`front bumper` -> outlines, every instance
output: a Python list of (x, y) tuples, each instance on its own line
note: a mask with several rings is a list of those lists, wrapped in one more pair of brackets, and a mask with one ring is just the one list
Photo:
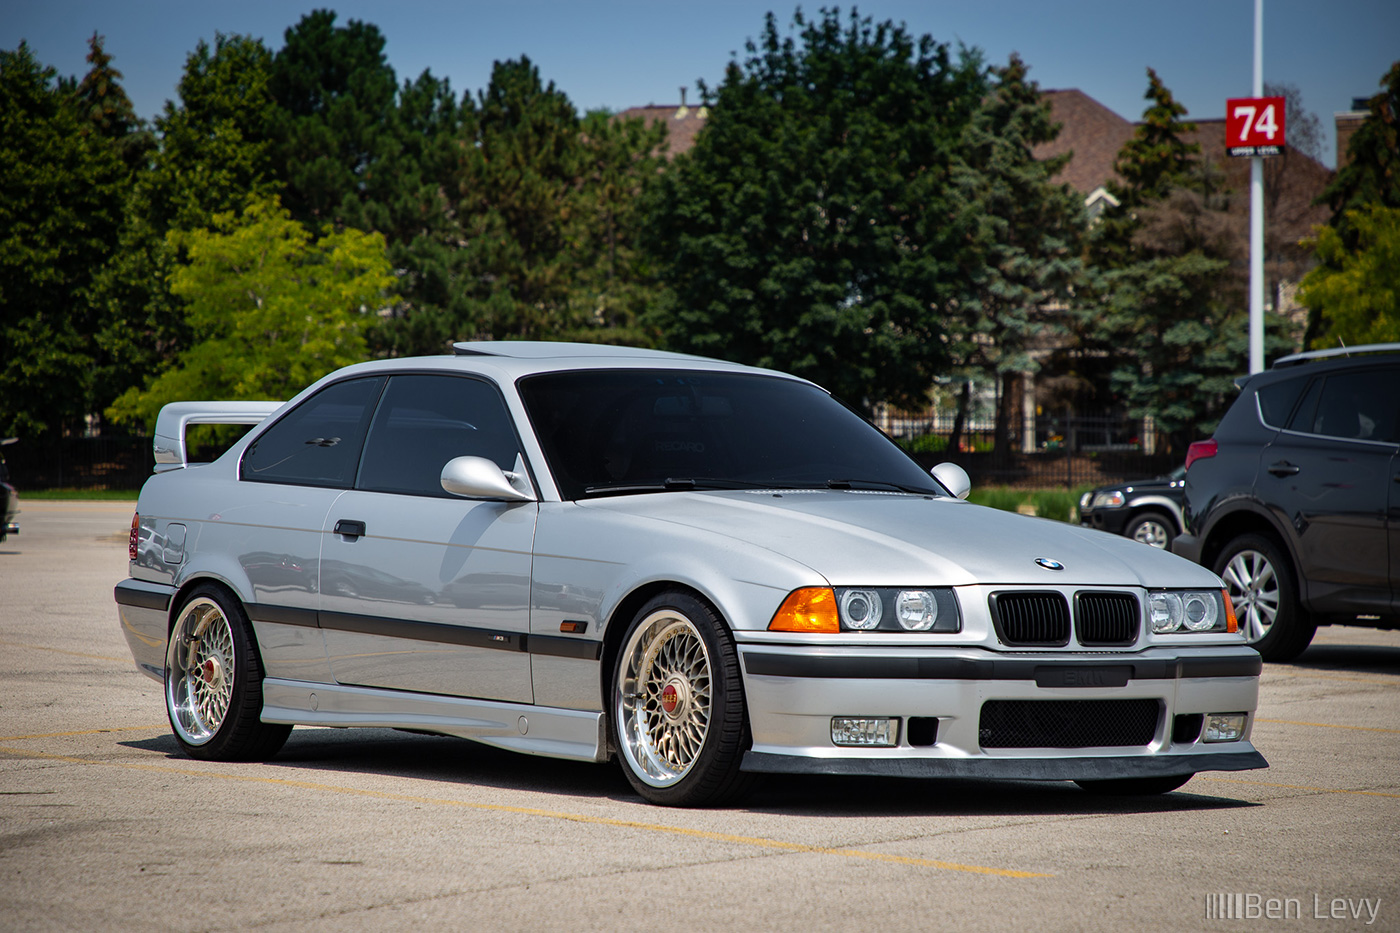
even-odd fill
[[(742, 766), (751, 771), (933, 777), (974, 777), (1043, 780), (1087, 780), (1159, 776), (1268, 767), (1249, 739), (1258, 695), (1259, 655), (1248, 647), (1152, 648), (1132, 653), (1008, 653), (973, 647), (910, 653), (907, 649), (863, 650), (749, 644), (740, 646), (753, 742)], [(1027, 710), (1059, 711), (1064, 706), (1038, 706), (1039, 701), (1101, 701), (1081, 708), (1113, 709), (1117, 700), (1156, 710), (1155, 726), (1132, 744), (1097, 745), (1057, 740), (1045, 747), (985, 747), (984, 703), (1008, 700)], [(831, 738), (833, 717), (899, 719), (896, 744), (886, 747), (836, 746)], [(1198, 723), (1208, 715), (1245, 713), (1245, 727), (1238, 741), (1207, 743)], [(919, 720), (922, 745), (910, 743), (910, 720)]]
[(1081, 526), (1103, 531), (1120, 536), (1126, 527), (1129, 515), (1127, 509), (1102, 509), (1081, 511)]
[(1173, 553), (1195, 563), (1201, 563), (1202, 540), (1191, 534), (1182, 534), (1173, 539), (1171, 549)]

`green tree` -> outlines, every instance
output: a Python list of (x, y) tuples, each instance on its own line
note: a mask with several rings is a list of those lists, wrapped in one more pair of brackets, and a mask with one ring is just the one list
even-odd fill
[(277, 160), (286, 177), (285, 204), (293, 216), (303, 222), (348, 224), (363, 229), (371, 228), (364, 215), (365, 204), (388, 201), (398, 181), (385, 165), (398, 146), (397, 79), (384, 54), (384, 38), (375, 25), (351, 19), (343, 28), (335, 26), (336, 14), (328, 10), (314, 10), (285, 32), (285, 43), (274, 59), (269, 88), (278, 105)]
[(96, 275), (92, 290), (99, 355), (95, 376), (95, 409), (101, 410), (122, 393), (170, 366), (191, 337), (182, 301), (170, 292), (169, 276), (178, 257), (167, 239), (168, 231), (206, 228), (216, 213), (240, 210), (250, 198), (270, 197), (281, 187), (271, 158), (274, 106), (268, 88), (272, 56), (259, 40), (242, 36), (218, 34), (212, 46), (202, 40), (188, 57), (178, 88), (179, 102), (168, 102), (155, 122), (160, 139), (146, 169), (135, 176), (126, 201), (123, 222), (114, 251)]
[(188, 262), (177, 267), (171, 277), (171, 291), (186, 302), (194, 340), (175, 365), (150, 381), (145, 389), (128, 389), (107, 411), (118, 422), (151, 426), (162, 404), (190, 398), (250, 399), (284, 399), (334, 368), (362, 360), (366, 354), (365, 332), (374, 314), (395, 299), (390, 292), (394, 280), (381, 235), (347, 229), (315, 237), (272, 198), (252, 201), (240, 214), (219, 213), (208, 230), (170, 231), (171, 246), (188, 254)]
[(1045, 348), (1051, 339), (1065, 332), (1064, 309), (1083, 274), (1082, 249), (1086, 218), (1081, 199), (1068, 185), (1052, 181), (1069, 159), (1069, 154), (1046, 160), (1035, 159), (1034, 147), (1055, 140), (1060, 129), (1020, 57), (1013, 54), (1006, 66), (992, 68), (992, 90), (964, 131), (955, 179), (971, 244), (970, 291), (959, 298), (954, 359), (1000, 383), (996, 430), (997, 449), (1014, 446), (1013, 428), (1023, 392), (1022, 375), (1040, 368), (1033, 350)]
[[(1195, 127), (1152, 69), (1145, 98), (1151, 103), (1133, 138), (1123, 148), (1115, 167), (1123, 182), (1111, 186), (1121, 205), (1106, 211), (1090, 242), (1092, 301), (1079, 306), (1092, 316), (1087, 350), (1111, 359), (1108, 387), (1112, 396), (1134, 417), (1152, 417), (1177, 449), (1198, 434), (1210, 432), (1230, 397), (1232, 382), (1247, 354), (1247, 317), (1242, 257), (1228, 221), (1226, 196), (1217, 169), (1198, 158), (1198, 147), (1183, 140)], [(1265, 346), (1279, 346), (1281, 322), (1275, 317), (1270, 323)]]
[(570, 297), (579, 232), (578, 186), (583, 167), (579, 119), (569, 99), (551, 83), (543, 84), (536, 66), (527, 58), (495, 63), (489, 85), (479, 96), (476, 157), (466, 166), (459, 209), (463, 216), (467, 261), (475, 292), (461, 327), (480, 336), (545, 339), (577, 326), (576, 316), (570, 313)]
[[(96, 78), (89, 82), (59, 81), (53, 69), (39, 65), (24, 42), (14, 51), (0, 51), (0, 345), (5, 349), (0, 355), (0, 435), (50, 436), (80, 425), (91, 404), (94, 324), (87, 293), (94, 273), (112, 249), (121, 220), (121, 206), (131, 173), (118, 144), (124, 134), (105, 121), (106, 111), (97, 107), (98, 122), (91, 122), (93, 100), (117, 101), (119, 89), (109, 86), (99, 95)], [(100, 56), (100, 41), (93, 40), (94, 57)], [(106, 60), (94, 62), (95, 68), (106, 69)]]
[(1400, 342), (1400, 208), (1374, 204), (1347, 213), (1347, 225), (1356, 240), (1355, 248), (1348, 250), (1340, 233), (1331, 226), (1320, 227), (1310, 245), (1315, 248), (1319, 263), (1301, 282), (1300, 299), (1324, 324), (1325, 336), (1312, 345), (1316, 348), (1375, 343)]
[(1344, 162), (1320, 198), (1333, 209), (1333, 217), (1330, 225), (1342, 239), (1347, 249), (1355, 248), (1357, 238), (1349, 226), (1349, 213), (1375, 205), (1400, 208), (1400, 61), (1395, 61), (1381, 81), (1381, 91), (1368, 101), (1368, 115), (1351, 138)]
[(844, 26), (837, 11), (825, 11), (810, 23), (799, 11), (793, 19), (797, 37), (781, 37), (772, 14), (744, 62), (731, 61), (716, 92), (701, 87), (711, 114), (693, 149), (675, 160), (651, 199), (648, 242), (671, 295), (659, 319), (669, 347), (784, 369), (816, 380), (855, 403), (895, 402), (917, 405), (947, 363), (945, 321), (975, 261), (967, 255), (952, 183), (957, 146), (987, 87), (973, 55), (954, 63), (947, 47), (887, 22), (877, 25), (852, 13)]

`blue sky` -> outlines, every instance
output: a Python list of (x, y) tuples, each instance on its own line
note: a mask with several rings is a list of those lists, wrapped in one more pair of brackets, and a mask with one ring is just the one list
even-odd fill
[[(138, 112), (150, 119), (175, 92), (186, 56), (201, 38), (212, 40), (217, 31), (258, 36), (273, 50), (281, 47), (285, 30), (317, 6), (335, 9), (341, 22), (354, 18), (375, 24), (385, 36), (388, 59), (402, 81), (427, 70), (450, 79), (455, 91), (480, 91), (487, 83), (493, 61), (527, 55), (581, 110), (678, 102), (680, 86), (688, 86), (693, 101), (697, 77), (718, 85), (727, 61), (762, 30), (764, 12), (772, 9), (786, 29), (796, 5), (722, 0), (687, 3), (627, 0), (349, 0), (302, 3), (295, 0), (0, 0), (0, 49), (12, 49), (26, 39), (38, 59), (66, 75), (84, 73), (87, 37), (100, 32)], [(1018, 51), (1044, 89), (1079, 88), (1130, 120), (1142, 115), (1146, 67), (1153, 66), (1194, 118), (1222, 117), (1227, 97), (1250, 95), (1252, 78), (1253, 0), (921, 0), (869, 0), (858, 5), (861, 14), (905, 23), (914, 33), (981, 48), (994, 63)], [(1332, 114), (1375, 92), (1381, 77), (1400, 53), (1400, 0), (1265, 0), (1265, 80), (1295, 84), (1326, 130), (1324, 161), (1333, 162)]]

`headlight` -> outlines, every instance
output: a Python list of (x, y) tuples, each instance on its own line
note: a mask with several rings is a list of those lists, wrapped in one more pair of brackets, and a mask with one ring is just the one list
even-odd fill
[(1125, 502), (1125, 495), (1122, 491), (1114, 490), (1116, 491), (1102, 492), (1097, 494), (1093, 497), (1092, 504), (1092, 508), (1115, 508), (1122, 507)]
[(1180, 632), (1234, 632), (1238, 629), (1235, 616), (1223, 590), (1201, 591), (1163, 591), (1149, 594), (1149, 621), (1153, 632), (1157, 634)]
[(814, 587), (800, 589), (789, 595), (770, 622), (768, 630), (804, 633), (872, 632), (891, 633), (931, 632), (936, 633), (955, 633), (961, 631), (961, 619), (957, 600), (951, 588), (925, 587), (895, 588), (855, 587), (827, 588)]
[(1089, 508), (1093, 499), (1093, 495), (1092, 491), (1086, 491), (1081, 497), (1079, 501), (1079, 507), (1081, 510)]

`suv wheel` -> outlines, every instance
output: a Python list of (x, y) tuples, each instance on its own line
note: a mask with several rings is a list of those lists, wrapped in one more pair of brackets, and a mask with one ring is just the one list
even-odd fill
[(1258, 534), (1243, 534), (1230, 541), (1216, 559), (1213, 569), (1223, 579), (1246, 639), (1267, 661), (1284, 662), (1294, 659), (1307, 648), (1317, 628), (1301, 607), (1292, 568), (1273, 541)]

